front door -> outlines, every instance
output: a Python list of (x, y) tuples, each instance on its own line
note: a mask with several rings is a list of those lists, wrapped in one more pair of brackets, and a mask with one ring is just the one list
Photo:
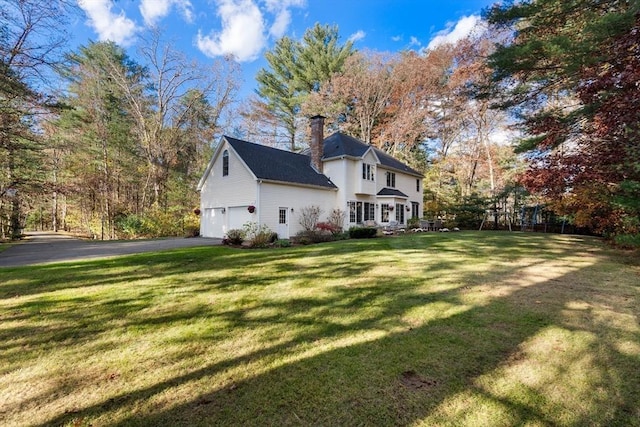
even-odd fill
[(289, 239), (289, 221), (288, 208), (284, 207), (280, 207), (278, 217), (278, 226), (277, 233), (279, 239)]

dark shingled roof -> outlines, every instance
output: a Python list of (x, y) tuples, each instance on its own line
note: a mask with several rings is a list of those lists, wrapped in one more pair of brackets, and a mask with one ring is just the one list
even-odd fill
[(311, 166), (309, 157), (304, 155), (286, 151), (237, 139), (227, 136), (223, 136), (238, 154), (257, 178), (267, 180), (323, 187), (333, 189), (337, 188), (328, 177), (315, 171)]
[(355, 138), (342, 133), (338, 132), (324, 139), (324, 153), (323, 158), (327, 159), (344, 156), (358, 157), (362, 157), (370, 146)]
[(344, 156), (348, 156), (358, 158), (362, 157), (369, 148), (373, 148), (382, 165), (388, 168), (414, 175), (421, 177), (424, 175), (410, 167), (379, 149), (363, 142), (355, 138), (339, 132), (331, 135), (324, 140), (324, 154), (323, 159), (329, 159)]
[(404, 197), (408, 197), (407, 195), (400, 191), (396, 189), (388, 188), (383, 188), (376, 194), (379, 196), (393, 196)]

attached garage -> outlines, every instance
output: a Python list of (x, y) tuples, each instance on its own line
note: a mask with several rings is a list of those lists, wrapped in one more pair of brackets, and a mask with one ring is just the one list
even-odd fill
[(225, 216), (223, 208), (205, 208), (202, 213), (201, 220), (201, 236), (206, 237), (222, 238), (225, 233)]
[(202, 213), (201, 220), (201, 236), (206, 237), (223, 238), (229, 229), (242, 229), (244, 224), (248, 222), (257, 221), (256, 215), (248, 212), (248, 206), (238, 206), (240, 207), (222, 208), (205, 208)]
[(231, 229), (242, 229), (244, 224), (248, 222), (257, 222), (257, 218), (256, 214), (253, 214), (248, 211), (248, 206), (242, 206), (238, 207), (232, 207), (228, 209), (229, 215), (228, 222), (229, 220), (228, 228), (225, 232)]

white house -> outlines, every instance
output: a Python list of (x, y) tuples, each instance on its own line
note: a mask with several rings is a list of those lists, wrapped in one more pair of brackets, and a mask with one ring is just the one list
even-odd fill
[(205, 237), (223, 237), (229, 229), (240, 228), (248, 221), (267, 226), (282, 238), (288, 238), (300, 231), (299, 215), (303, 207), (315, 205), (321, 208), (325, 217), (335, 208), (346, 212), (344, 228), (371, 222), (384, 225), (394, 221), (398, 224), (406, 224), (407, 219), (422, 216), (422, 174), (380, 150), (357, 139), (338, 132), (323, 140), (323, 117), (317, 116), (311, 119), (312, 135), (309, 151), (299, 154), (252, 143), (227, 136), (223, 136), (198, 185), (201, 196), (201, 217), (200, 234)]

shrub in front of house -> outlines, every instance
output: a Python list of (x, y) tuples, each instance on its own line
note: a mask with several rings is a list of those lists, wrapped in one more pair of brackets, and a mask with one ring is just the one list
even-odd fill
[(244, 230), (236, 229), (231, 229), (226, 233), (226, 237), (224, 238), (222, 243), (226, 245), (240, 245), (244, 242), (245, 234)]
[(278, 247), (283, 248), (291, 247), (291, 241), (287, 239), (277, 239), (273, 244), (274, 247)]
[(373, 238), (377, 235), (377, 229), (374, 227), (351, 227), (349, 230), (349, 237), (354, 239)]
[(274, 240), (272, 237), (273, 233), (269, 232), (267, 233), (259, 233), (254, 236), (249, 242), (249, 246), (253, 248), (265, 248), (269, 246)]
[(407, 227), (408, 229), (419, 228), (420, 226), (420, 222), (419, 218), (415, 217), (414, 217), (407, 220)]
[(337, 208), (335, 208), (330, 211), (326, 222), (332, 226), (335, 231), (331, 231), (334, 236), (343, 232), (343, 225), (345, 217), (345, 212)]
[(343, 231), (334, 235), (333, 236), (334, 240), (337, 241), (342, 240), (346, 240), (350, 238), (348, 231)]
[(322, 210), (319, 206), (313, 205), (309, 205), (311, 206), (306, 206), (301, 209), (299, 215), (299, 223), (305, 231), (312, 231), (316, 229)]
[(321, 232), (327, 232), (333, 235), (335, 235), (341, 232), (342, 228), (339, 226), (335, 224), (328, 222), (318, 222), (316, 225), (316, 230), (317, 230)]
[(327, 242), (335, 240), (333, 234), (325, 230), (316, 229), (314, 230), (303, 230), (299, 232), (295, 235), (294, 240), (297, 244), (305, 245), (317, 243)]
[(256, 222), (248, 222), (243, 225), (243, 231), (244, 231), (246, 240), (249, 242), (249, 246), (253, 248), (264, 248), (269, 246), (269, 245), (277, 240), (277, 234), (272, 231), (269, 227), (263, 224), (259, 226)]
[(299, 232), (293, 237), (293, 241), (297, 244), (302, 245), (308, 245), (313, 243), (309, 236), (306, 234), (309, 232)]

